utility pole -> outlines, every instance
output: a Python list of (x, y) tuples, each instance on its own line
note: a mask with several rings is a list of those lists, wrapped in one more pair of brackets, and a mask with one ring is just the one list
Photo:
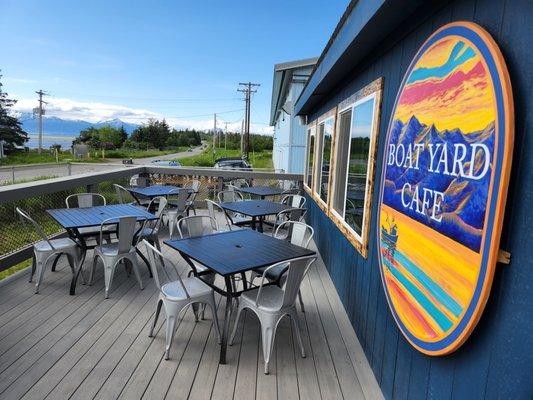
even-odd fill
[(214, 121), (213, 138), (213, 158), (215, 158), (215, 152), (216, 154), (215, 145), (216, 138), (217, 122), (217, 116), (215, 112), (214, 117)]
[(227, 122), (225, 122), (225, 126), (224, 143), (224, 147), (226, 153), (227, 150)]
[(247, 161), (249, 154), (249, 145), (250, 123), (251, 96), (251, 94), (258, 91), (251, 88), (260, 86), (260, 84), (249, 82), (246, 83), (239, 83), (239, 85), (244, 87), (241, 89), (236, 89), (240, 92), (243, 92), (245, 95), (245, 100), (246, 104), (245, 111), (245, 128), (244, 137), (243, 156)]
[(244, 146), (243, 136), (244, 138), (244, 123), (245, 125), (244, 117), (241, 122), (240, 143), (240, 150), (242, 155), (244, 151), (243, 144)]
[(33, 109), (33, 111), (34, 115), (38, 115), (39, 119), (39, 126), (38, 147), (38, 153), (40, 154), (42, 151), (42, 132), (43, 128), (42, 117), (45, 113), (45, 111), (43, 107), (43, 104), (48, 104), (44, 101), (43, 100), (43, 96), (47, 94), (42, 89), (36, 92), (39, 96), (39, 107)]

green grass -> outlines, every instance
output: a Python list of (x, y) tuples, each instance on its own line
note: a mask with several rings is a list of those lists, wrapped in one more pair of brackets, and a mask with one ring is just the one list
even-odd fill
[[(40, 155), (36, 150), (31, 150), (28, 152), (16, 152), (7, 156), (7, 157), (0, 159), (0, 165), (17, 165), (30, 164), (51, 163), (55, 163), (56, 161), (55, 155), (51, 154), (48, 150), (44, 150)], [(64, 162), (72, 160), (72, 154), (69, 152), (60, 152), (58, 156), (59, 162)]]
[(7, 278), (7, 277), (12, 275), (17, 272), (30, 266), (31, 266), (32, 260), (28, 259), (16, 265), (5, 270), (0, 272), (0, 280)]
[[(213, 167), (215, 159), (223, 157), (233, 157), (237, 158), (241, 156), (240, 150), (231, 150), (217, 149), (214, 158), (211, 145), (209, 145), (207, 149), (199, 155), (183, 158), (177, 160), (184, 166), (192, 166)], [(263, 152), (250, 152), (250, 162), (253, 168), (266, 168), (270, 169), (273, 168), (272, 159), (272, 151), (265, 151)]]
[[(90, 150), (90, 158), (80, 159), (74, 159), (72, 155), (69, 151), (63, 151), (58, 154), (58, 161), (61, 162), (77, 161), (82, 162), (95, 162), (93, 163), (105, 162), (109, 159), (138, 158), (155, 157), (180, 152), (186, 151), (187, 147), (174, 148), (162, 150), (152, 149), (145, 150), (127, 149), (123, 148), (115, 150), (109, 150), (105, 151), (105, 158), (101, 158), (101, 150)], [(56, 163), (56, 156), (45, 149), (40, 155), (36, 150), (31, 150), (27, 152), (16, 152), (4, 158), (0, 159), (0, 166), (50, 163)]]

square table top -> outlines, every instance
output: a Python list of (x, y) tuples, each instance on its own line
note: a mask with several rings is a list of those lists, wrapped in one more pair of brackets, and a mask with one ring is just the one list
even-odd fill
[(111, 218), (117, 218), (123, 216), (137, 216), (138, 220), (153, 220), (158, 218), (156, 216), (137, 206), (129, 204), (118, 204), (92, 207), (78, 208), (50, 209), (46, 211), (62, 226), (67, 229), (98, 226), (105, 220)]
[(126, 188), (130, 193), (143, 196), (153, 198), (151, 197), (163, 196), (168, 196), (171, 192), (176, 191), (176, 195), (179, 187), (170, 185), (151, 185), (153, 186), (141, 187), (128, 187)]
[(253, 186), (251, 187), (244, 187), (236, 188), (237, 191), (257, 196), (270, 196), (279, 195), (283, 193), (284, 191), (285, 190), (277, 187), (261, 186)]
[(257, 217), (277, 214), (282, 211), (292, 208), (288, 205), (270, 201), (264, 200), (247, 200), (243, 201), (231, 202), (226, 202), (220, 203), (221, 207), (230, 211), (253, 217)]
[(223, 232), (193, 238), (166, 240), (165, 244), (223, 276), (227, 276), (270, 265), (295, 258), (314, 255), (316, 251), (294, 245), (287, 241), (274, 238), (249, 229)]

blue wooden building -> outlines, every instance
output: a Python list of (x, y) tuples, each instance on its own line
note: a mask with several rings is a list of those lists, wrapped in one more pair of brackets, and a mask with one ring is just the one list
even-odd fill
[[(533, 87), (533, 58), (531, 49), (533, 10), (533, 2), (526, 0), (387, 1), (381, 0), (351, 1), (318, 61), (301, 95), (294, 105), (293, 116), (301, 116), (307, 123), (307, 159), (301, 164), (305, 169), (305, 187), (309, 211), (306, 219), (315, 228), (316, 242), (385, 398), (412, 399), (481, 399), (533, 399), (533, 265), (531, 249), (533, 238), (531, 210), (533, 203)], [(417, 52), (432, 33), (445, 25), (457, 21), (473, 22), (489, 33), (501, 51), (511, 81), (514, 106), (514, 148), (500, 248), (510, 254), (510, 264), (498, 263), (488, 301), (479, 321), (464, 344), (447, 355), (431, 356), (417, 350), (402, 335), (391, 312), (381, 280), (377, 234), (380, 225), (378, 208), (383, 160), (387, 155), (386, 138), (397, 95), (404, 76)], [(350, 177), (351, 171), (363, 171), (362, 177)], [(358, 121), (353, 118), (354, 113), (364, 116)], [(358, 136), (357, 129), (368, 132)]]

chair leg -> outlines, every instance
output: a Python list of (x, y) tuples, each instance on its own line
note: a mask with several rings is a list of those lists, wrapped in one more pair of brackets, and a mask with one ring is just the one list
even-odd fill
[[(75, 274), (76, 272), (76, 268), (77, 266), (75, 262), (75, 258), (70, 254), (66, 253), (65, 255), (66, 255), (72, 273)], [(59, 258), (60, 257), (56, 257), (53, 266)]]
[(142, 290), (144, 289), (141, 277), (137, 260), (136, 255), (133, 255), (129, 260), (131, 261), (132, 265), (133, 271), (137, 279), (140, 286), (141, 291)]
[(304, 350), (303, 342), (301, 337), (301, 333), (299, 324), (299, 320), (297, 315), (296, 308), (294, 308), (289, 314), (291, 321), (294, 333), (295, 333), (301, 351), (301, 355), (304, 359), (306, 357), (305, 348)]
[(30, 284), (31, 283), (36, 270), (36, 257), (34, 252), (32, 259), (32, 267), (29, 279)]
[(230, 338), (228, 342), (228, 343), (231, 347), (233, 344), (237, 329), (240, 317), (244, 309), (245, 308), (240, 305), (239, 306), (235, 320), (234, 325)]
[[(221, 333), (218, 320), (218, 315), (217, 313), (215, 301), (214, 294), (212, 293), (207, 304), (211, 309), (213, 321), (214, 326), (217, 332), (218, 342), (218, 344), (221, 344), (222, 340), (221, 339)], [(205, 305), (204, 307), (204, 312), (205, 310)]]
[[(58, 253), (53, 262), (51, 270), (53, 272), (57, 271), (56, 270), (56, 266), (62, 254), (63, 253)], [(72, 265), (71, 263), (71, 267), (72, 269)], [(69, 262), (70, 264), (70, 261)]]
[(177, 317), (177, 315), (168, 315), (166, 321), (166, 341), (165, 356), (165, 360), (169, 360), (169, 354), (172, 341), (175, 329)]
[(302, 313), (305, 313), (305, 309), (303, 300), (302, 295), (300, 289), (298, 292), (298, 297)]
[(114, 262), (114, 263), (110, 265), (106, 265), (105, 259), (104, 261), (104, 268), (105, 288), (105, 298), (108, 299), (109, 297), (109, 291), (111, 287), (114, 274), (116, 266), (118, 262)]
[(95, 255), (93, 258), (93, 262), (92, 267), (90, 272), (89, 281), (89, 285), (91, 286), (93, 284), (94, 274), (98, 261), (98, 256)]
[(160, 314), (161, 309), (163, 302), (162, 300), (158, 300), (157, 306), (153, 321), (149, 334), (149, 337), (154, 337), (154, 330), (158, 319)]
[(269, 363), (274, 343), (275, 335), (276, 323), (272, 320), (264, 321), (264, 317), (261, 320), (261, 335), (262, 345), (264, 360), (264, 374), (269, 374)]
[(46, 260), (39, 260), (39, 258), (36, 262), (36, 270), (37, 280), (35, 288), (35, 294), (39, 294), (39, 288), (44, 275)]

